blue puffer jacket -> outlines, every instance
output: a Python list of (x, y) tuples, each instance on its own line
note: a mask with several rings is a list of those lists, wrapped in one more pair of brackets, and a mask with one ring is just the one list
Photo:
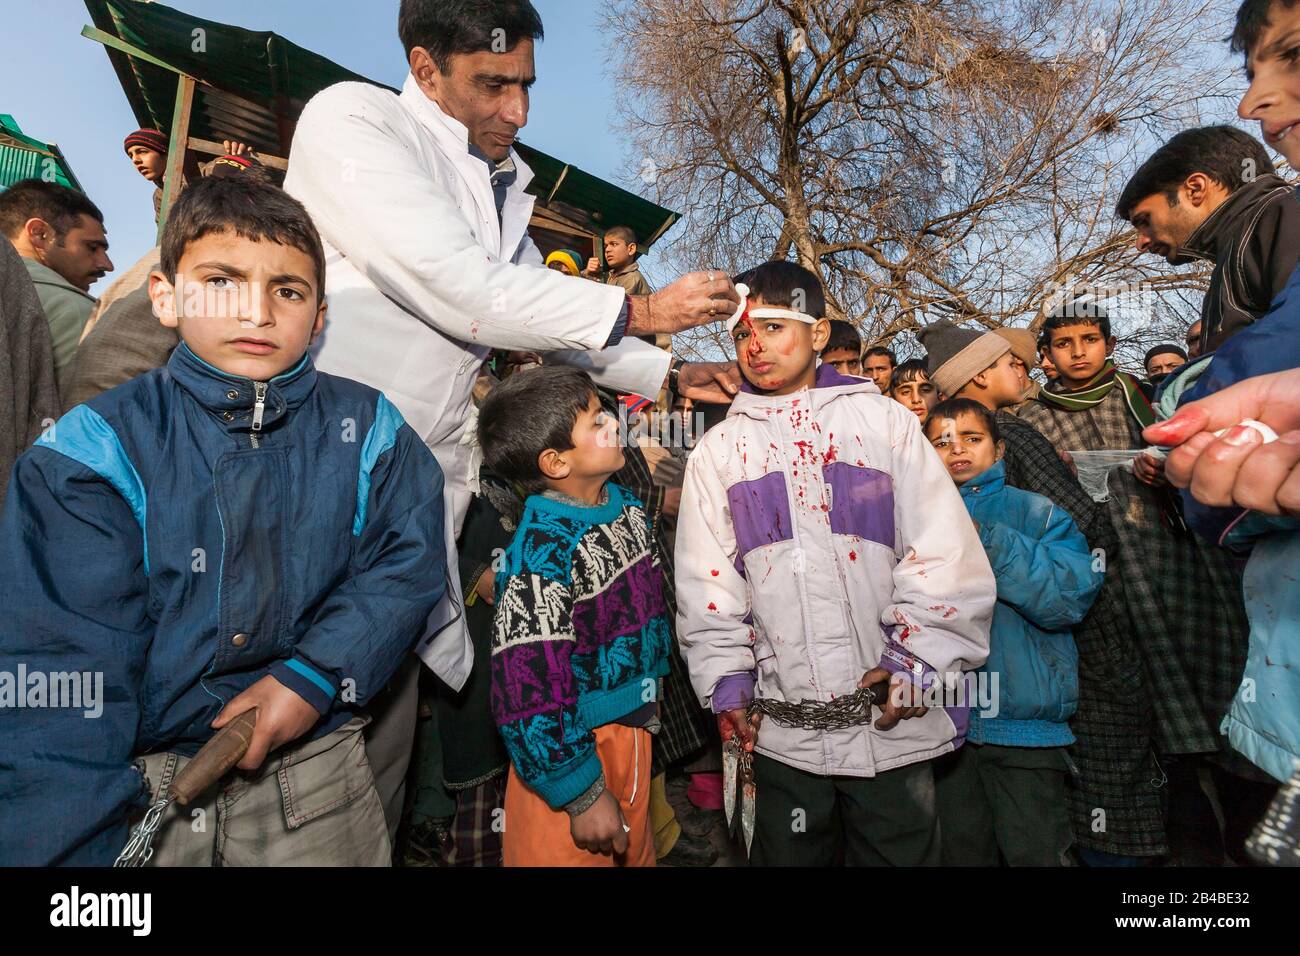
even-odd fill
[(1075, 741), (1067, 722), (1076, 710), (1078, 694), (1077, 651), (1071, 630), (1087, 613), (1103, 582), (1103, 573), (1093, 571), (1093, 559), (1085, 539), (1068, 514), (1043, 496), (1007, 486), (1001, 461), (959, 488), (970, 515), (979, 523), (979, 534), (997, 582), (997, 599), (991, 631), (989, 661), (975, 673), (991, 687), (992, 675), (997, 676), (996, 716), (986, 716), (973, 706), (968, 740), (975, 743), (1028, 747), (1065, 746)]
[(1249, 647), (1243, 680), (1220, 727), (1236, 750), (1280, 781), (1288, 781), (1300, 767), (1300, 589), (1295, 586), (1300, 565), (1300, 520), (1252, 513), (1232, 530), (1228, 543), (1241, 547), (1253, 546), (1243, 577), (1244, 600), (1250, 623)]
[[(381, 393), (358, 383), (317, 372), (308, 358), (265, 384), (219, 372), (181, 344), (166, 365), (70, 410), (15, 465), (0, 526), (0, 702), (4, 701), (4, 671), (22, 675), (23, 708), (0, 705), (0, 864), (110, 864), (126, 842), (128, 814), (148, 798), (133, 757), (152, 752), (194, 753), (213, 733), (209, 725), (226, 702), (269, 673), (322, 713), (310, 736), (321, 736), (345, 722), (380, 689), (413, 646), (444, 589), (442, 474), (430, 452)], [(78, 672), (103, 683), (97, 707), (35, 706), (34, 689), (51, 674)]]
[[(1179, 407), (1211, 395), (1246, 379), (1300, 367), (1300, 267), (1296, 267), (1283, 290), (1274, 299), (1265, 315), (1234, 334), (1215, 351), (1194, 382), (1176, 397)], [(1218, 542), (1231, 523), (1244, 513), (1241, 508), (1216, 508), (1197, 501), (1187, 489), (1182, 491), (1186, 521), (1190, 527), (1207, 540)]]
[[(1197, 532), (1232, 549), (1251, 553), (1243, 578), (1244, 599), (1250, 623), (1249, 649), (1243, 680), (1220, 727), (1236, 750), (1279, 780), (1288, 781), (1300, 761), (1300, 590), (1296, 586), (1296, 570), (1300, 565), (1300, 521), (1248, 512), (1240, 508), (1220, 508), (1203, 505), (1186, 490), (1182, 491), (1188, 522)], [(1208, 396), (1249, 378), (1300, 367), (1300, 270), (1298, 266), (1265, 315), (1224, 342), (1195, 383), (1177, 397), (1180, 406)]]

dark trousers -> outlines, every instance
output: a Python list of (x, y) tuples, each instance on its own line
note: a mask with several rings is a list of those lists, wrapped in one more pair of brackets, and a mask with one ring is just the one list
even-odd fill
[(1001, 858), (1010, 866), (1068, 866), (1067, 852), (1073, 841), (1067, 808), (1065, 788), (1068, 763), (1063, 747), (1032, 748), (967, 744), (954, 753), (937, 759), (934, 767), (940, 828), (940, 856), (944, 866), (998, 866)]
[(1245, 761), (1239, 757), (1228, 757), (1231, 772), (1220, 765), (1224, 759), (1216, 755), (1179, 755), (1161, 760), (1168, 780), (1168, 826), (1172, 864), (1183, 866), (1221, 866), (1228, 862), (1240, 866), (1256, 865), (1245, 851), (1245, 842), (1255, 824), (1262, 818), (1280, 784), (1246, 765), (1244, 772), (1252, 776), (1240, 776)]
[(882, 773), (872, 778), (821, 776), (800, 770), (756, 753), (753, 768), (757, 793), (755, 828), (750, 857), (752, 865), (829, 866), (841, 860), (848, 866), (914, 866), (938, 864), (938, 822), (931, 762), (925, 761)]

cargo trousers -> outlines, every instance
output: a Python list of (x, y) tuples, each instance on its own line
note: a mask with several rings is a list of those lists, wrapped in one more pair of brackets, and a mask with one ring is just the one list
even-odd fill
[[(391, 866), (391, 847), (384, 812), (366, 754), (362, 731), (369, 718), (356, 717), (323, 737), (276, 750), (256, 772), (232, 771), (186, 807), (173, 802), (166, 810), (153, 843), (152, 866)], [(153, 797), (183, 769), (189, 759), (173, 752), (144, 756), (145, 773)]]

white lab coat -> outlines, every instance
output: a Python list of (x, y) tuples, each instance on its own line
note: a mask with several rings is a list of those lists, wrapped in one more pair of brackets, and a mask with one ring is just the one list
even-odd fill
[(295, 131), (284, 188), (304, 204), (325, 241), (328, 311), (325, 329), (313, 349), (319, 370), (356, 379), (383, 391), (434, 453), (445, 474), (449, 593), (431, 621), (430, 634), (456, 619), (434, 641), (422, 640), (419, 654), (450, 686), (459, 688), (468, 676), (473, 655), (461, 612), (454, 544), (470, 500), (478, 457), (473, 454), (471, 390), (482, 362), (492, 347), (561, 353), (552, 357), (586, 367), (598, 382), (620, 391), (656, 396), (670, 364), (668, 354), (633, 337), (597, 354), (608, 339), (624, 299), (624, 290), (548, 270), (526, 232), (535, 199), (523, 192), (533, 174), (516, 153), (517, 174), (498, 220), (487, 164), (468, 153), (468, 129), (429, 100), (409, 74), (401, 94), (360, 82), (339, 83), (320, 92), (304, 108)]

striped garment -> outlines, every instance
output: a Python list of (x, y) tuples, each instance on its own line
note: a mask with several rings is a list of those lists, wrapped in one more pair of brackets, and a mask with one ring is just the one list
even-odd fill
[(656, 700), (658, 679), (667, 672), (671, 644), (660, 569), (646, 515), (640, 503), (621, 487), (609, 482), (606, 503), (592, 507), (550, 495), (529, 496), (522, 519), (497, 572), (491, 671), (492, 712), (519, 776), (556, 810), (585, 794), (602, 774), (593, 736), (594, 728), (616, 721)]

